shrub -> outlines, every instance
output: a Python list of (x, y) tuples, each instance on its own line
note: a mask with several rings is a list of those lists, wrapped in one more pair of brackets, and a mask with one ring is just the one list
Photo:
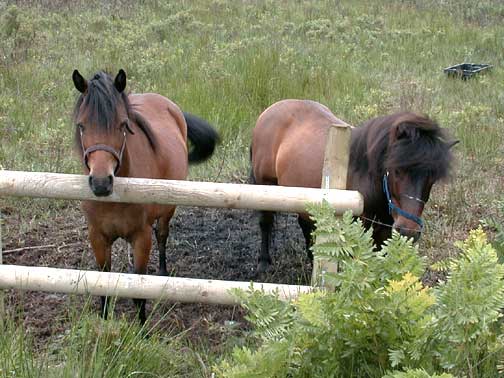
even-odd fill
[(28, 51), (35, 42), (36, 32), (36, 25), (33, 19), (34, 17), (26, 12), (21, 11), (16, 5), (10, 5), (0, 17), (0, 53), (2, 53), (4, 60), (7, 60), (7, 63), (18, 63), (25, 60), (28, 55)]
[(497, 263), (496, 253), (481, 229), (473, 231), (465, 242), (456, 245), (462, 250), (459, 257), (446, 263), (449, 268), (448, 279), (435, 289), (424, 286), (419, 278), (425, 271), (424, 261), (411, 241), (395, 233), (380, 252), (373, 251), (370, 231), (365, 231), (360, 221), (354, 221), (349, 212), (340, 219), (334, 218), (331, 209), (327, 205), (311, 209), (317, 224), (316, 236), (325, 241), (314, 245), (315, 258), (325, 258), (338, 263), (340, 272), (330, 277), (335, 291), (321, 290), (301, 295), (294, 303), (286, 303), (257, 291), (237, 293), (250, 313), (247, 318), (256, 326), (254, 336), (260, 346), (254, 351), (244, 346), (235, 350), (231, 358), (222, 362), (215, 370), (222, 377), (402, 377), (429, 377), (432, 373), (434, 377), (467, 376), (497, 376), (498, 357), (504, 349), (500, 322), (500, 309), (504, 304), (503, 267)]

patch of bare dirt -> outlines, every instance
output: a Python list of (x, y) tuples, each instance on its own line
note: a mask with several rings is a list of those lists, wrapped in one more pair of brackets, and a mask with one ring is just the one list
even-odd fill
[[(178, 208), (176, 216), (172, 220), (167, 249), (168, 259), (167, 267), (172, 276), (240, 281), (257, 280), (255, 272), (260, 241), (260, 235), (256, 212), (240, 210), (194, 208)], [(96, 269), (94, 257), (87, 238), (86, 222), (79, 209), (71, 206), (63, 209), (59, 215), (49, 220), (33, 224), (27, 231), (23, 231), (22, 220), (15, 217), (13, 212), (5, 217), (9, 234), (4, 236), (4, 264), (10, 264), (91, 270)], [(159, 327), (176, 332), (188, 331), (191, 340), (195, 342), (203, 341), (218, 348), (229, 338), (247, 327), (243, 310), (237, 307), (197, 304), (181, 304), (166, 303), (155, 306), (154, 320), (160, 321)], [(82, 308), (85, 298), (52, 293), (34, 292), (22, 292), (10, 290), (7, 296), (7, 308), (18, 313), (25, 325), (39, 343), (43, 343), (50, 335), (63, 333), (68, 325), (65, 320), (72, 307)], [(273, 265), (268, 275), (260, 279), (269, 282), (293, 284), (308, 284), (312, 265), (307, 261), (303, 237), (295, 215), (279, 214), (276, 220), (275, 247), (272, 251)], [(114, 244), (112, 261), (113, 271), (128, 272), (127, 242), (120, 240)], [(135, 308), (131, 300), (119, 299), (114, 310), (116, 316), (126, 315), (133, 319)], [(159, 261), (155, 242), (149, 265), (149, 274), (156, 274)], [(152, 313), (153, 303), (148, 300), (148, 313)], [(99, 298), (93, 298), (95, 309), (99, 307)]]

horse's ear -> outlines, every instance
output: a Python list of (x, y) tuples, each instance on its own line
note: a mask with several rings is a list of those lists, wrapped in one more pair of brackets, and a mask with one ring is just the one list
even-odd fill
[(121, 93), (123, 92), (126, 86), (126, 74), (124, 70), (122, 69), (120, 69), (114, 81), (114, 85), (120, 94)]
[(455, 140), (448, 142), (448, 149), (450, 149), (460, 142), (460, 140)]
[(87, 82), (78, 71), (79, 70), (74, 70), (72, 76), (73, 82), (75, 87), (79, 92), (84, 93), (87, 89)]

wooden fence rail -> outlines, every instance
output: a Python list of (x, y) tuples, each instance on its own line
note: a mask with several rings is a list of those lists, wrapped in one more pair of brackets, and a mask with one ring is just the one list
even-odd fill
[[(33, 197), (113, 202), (167, 204), (190, 206), (247, 209), (288, 212), (305, 212), (307, 203), (320, 203), (325, 199), (338, 216), (350, 209), (355, 216), (362, 213), (364, 204), (362, 195), (358, 192), (345, 190), (348, 165), (350, 125), (332, 125), (329, 130), (323, 170), (322, 189), (272, 186), (131, 178), (115, 177), (113, 194), (106, 197), (95, 197), (88, 185), (88, 176), (50, 173), (0, 170), (0, 196)], [(0, 289), (11, 288), (68, 293), (116, 296), (124, 297), (221, 304), (237, 304), (237, 299), (228, 291), (233, 288), (248, 289), (251, 283), (227, 281), (155, 276), (8, 265), (0, 265)], [(254, 283), (253, 287), (271, 293), (276, 291), (281, 299), (291, 299), (302, 293), (311, 291), (314, 287), (263, 283)], [(322, 261), (315, 261), (312, 283), (323, 283), (323, 277), (326, 271), (337, 271), (337, 267)]]
[(103, 197), (96, 197), (89, 188), (88, 181), (88, 176), (80, 175), (0, 170), (0, 196), (36, 197), (81, 200), (92, 200), (109, 202), (169, 204), (184, 206), (192, 206), (226, 208), (266, 210), (285, 212), (304, 212), (308, 203), (320, 203), (325, 199), (334, 209), (336, 214), (341, 214), (347, 210), (351, 210), (356, 215), (361, 215), (363, 208), (363, 198), (359, 192), (345, 190), (287, 187), (259, 185), (216, 183), (189, 181), (161, 180), (116, 177), (114, 181), (114, 190), (111, 196)]
[[(239, 304), (237, 300), (231, 293), (229, 289), (239, 289), (248, 290), (251, 286), (250, 282), (212, 280), (132, 274), (114, 273), (91, 271), (10, 265), (0, 265), (0, 289), (11, 289), (66, 293), (151, 299), (190, 303), (203, 303), (229, 305)], [(261, 290), (267, 293), (278, 293), (279, 299), (288, 300), (296, 298), (299, 294), (309, 292), (314, 289), (310, 286), (303, 286), (267, 283), (253, 283), (253, 290)]]

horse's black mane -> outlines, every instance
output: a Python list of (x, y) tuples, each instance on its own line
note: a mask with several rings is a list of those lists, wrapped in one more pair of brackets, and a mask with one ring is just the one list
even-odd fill
[[(73, 117), (75, 122), (83, 104), (87, 109), (89, 113), (89, 119), (93, 126), (97, 127), (100, 131), (107, 132), (112, 131), (117, 122), (122, 121), (116, 119), (117, 106), (122, 102), (126, 110), (129, 119), (135, 122), (146, 136), (152, 148), (155, 150), (157, 144), (155, 136), (148, 121), (139, 113), (134, 108), (130, 103), (127, 95), (124, 91), (120, 93), (115, 87), (112, 77), (105, 72), (99, 71), (88, 82), (87, 91), (78, 97), (73, 113)], [(76, 130), (76, 147), (81, 150), (80, 138), (80, 134), (78, 128)]]
[(452, 144), (445, 133), (436, 122), (424, 116), (409, 112), (403, 112), (372, 119), (355, 129), (352, 137), (350, 161), (354, 171), (362, 175), (369, 175), (380, 178), (387, 171), (393, 171), (394, 169), (407, 170), (409, 175), (428, 175), (434, 181), (448, 176), (452, 159), (450, 148)]

